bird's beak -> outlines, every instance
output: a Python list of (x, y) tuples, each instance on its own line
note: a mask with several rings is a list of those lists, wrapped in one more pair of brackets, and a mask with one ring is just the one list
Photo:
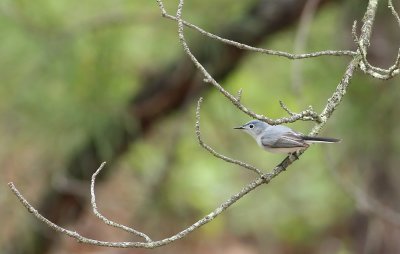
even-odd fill
[(234, 129), (244, 129), (244, 127), (242, 126), (238, 126), (240, 127), (234, 127)]

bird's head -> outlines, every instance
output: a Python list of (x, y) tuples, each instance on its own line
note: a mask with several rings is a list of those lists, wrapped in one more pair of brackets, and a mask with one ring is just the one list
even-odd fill
[(267, 123), (257, 120), (253, 120), (241, 126), (233, 128), (236, 129), (242, 130), (244, 131), (253, 137), (256, 138), (269, 126)]

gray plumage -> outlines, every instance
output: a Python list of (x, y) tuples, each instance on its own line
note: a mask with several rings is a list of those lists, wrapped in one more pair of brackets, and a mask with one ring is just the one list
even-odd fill
[(292, 153), (297, 151), (308, 147), (312, 143), (333, 143), (340, 142), (340, 139), (321, 137), (313, 137), (304, 135), (300, 133), (294, 131), (288, 127), (280, 125), (270, 125), (264, 122), (257, 120), (254, 120), (234, 129), (239, 129), (244, 131), (250, 135), (255, 139), (259, 146), (263, 148), (268, 151), (276, 153)]

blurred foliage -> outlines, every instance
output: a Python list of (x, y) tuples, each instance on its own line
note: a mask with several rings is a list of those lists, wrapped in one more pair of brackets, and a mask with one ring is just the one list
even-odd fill
[[(20, 181), (15, 175), (37, 176), (46, 179), (57, 173), (71, 154), (93, 137), (104, 154), (108, 154), (113, 145), (104, 142), (104, 135), (112, 137), (115, 126), (124, 125), (135, 127), (135, 122), (126, 118), (125, 106), (140, 88), (142, 77), (168, 65), (183, 54), (178, 42), (176, 23), (161, 18), (157, 7), (153, 1), (101, 1), (0, 0), (0, 30), (2, 35), (0, 51), (0, 133), (3, 138), (0, 142), (0, 154), (2, 169), (7, 177), (2, 182), (1, 193), (6, 193), (5, 181)], [(362, 165), (364, 158), (373, 157), (382, 144), (380, 136), (390, 141), (390, 153), (394, 155), (400, 151), (398, 108), (393, 108), (399, 98), (399, 88), (393, 82), (383, 83), (358, 75), (352, 84), (347, 97), (330, 121), (323, 135), (343, 138), (343, 143), (329, 147), (313, 146), (297, 163), (267, 186), (263, 186), (243, 199), (213, 222), (202, 229), (202, 237), (213, 237), (227, 231), (239, 237), (254, 236), (262, 246), (273, 241), (295, 245), (312, 245), (335, 224), (343, 224), (354, 211), (354, 203), (332, 177), (328, 169), (326, 152), (343, 165)], [(182, 229), (196, 218), (205, 214), (254, 178), (251, 173), (216, 159), (200, 148), (194, 134), (194, 118), (195, 102), (188, 110), (178, 112), (163, 120), (131, 147), (121, 160), (121, 167), (132, 172), (132, 178), (137, 178), (135, 189), (139, 191), (159, 176), (169, 171), (162, 184), (162, 189), (149, 205), (156, 216), (155, 221), (162, 223), (163, 217), (176, 216), (173, 221), (177, 229)], [(321, 57), (302, 61), (303, 84), (300, 95), (295, 93), (291, 84), (291, 60), (257, 54), (249, 54), (238, 69), (222, 82), (233, 93), (243, 87), (242, 102), (257, 112), (273, 117), (280, 117), (286, 114), (277, 103), (280, 99), (294, 111), (300, 111), (311, 105), (318, 111), (322, 109), (341, 77), (349, 58)], [(257, 147), (251, 139), (231, 128), (249, 120), (215, 90), (205, 94), (201, 125), (203, 138), (218, 151), (270, 171), (284, 156), (268, 154)], [(187, 1), (184, 17), (200, 26), (213, 31), (238, 18), (254, 1), (234, 1), (222, 0), (217, 2), (205, 1)], [(346, 45), (342, 28), (333, 26), (343, 15), (340, 5), (331, 5), (318, 13), (311, 28), (307, 51), (341, 48)], [(292, 51), (296, 27), (278, 34), (274, 38), (263, 43), (262, 47)], [(23, 210), (12, 198), (0, 194), (0, 203), (12, 205), (14, 211)], [(312, 123), (298, 122), (290, 126), (306, 134), (312, 127)], [(33, 155), (32, 164), (17, 164), (25, 152)], [(348, 253), (346, 239), (342, 239), (339, 253)], [(175, 1), (166, 1), (167, 8), (172, 14), (176, 7)], [(195, 41), (202, 37), (190, 31), (188, 40)], [(11, 228), (0, 240), (3, 244), (12, 232)], [(23, 227), (15, 222), (6, 228)], [(35, 178), (24, 179), (35, 186)], [(130, 186), (131, 178), (120, 184)], [(393, 166), (399, 161), (392, 158)], [(128, 203), (134, 198), (126, 197)]]

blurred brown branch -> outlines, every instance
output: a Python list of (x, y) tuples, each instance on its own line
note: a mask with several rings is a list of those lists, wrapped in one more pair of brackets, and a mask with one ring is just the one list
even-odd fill
[[(309, 32), (312, 22), (320, 0), (308, 0), (305, 6), (301, 16), (296, 34), (294, 41), (294, 47), (293, 51), (296, 53), (303, 51), (307, 43), (307, 40), (309, 36)], [(294, 61), (292, 64), (292, 86), (293, 92), (297, 95), (299, 95), (302, 89), (303, 84), (302, 71), (301, 66), (302, 66), (300, 61)]]
[(351, 179), (347, 176), (342, 176), (337, 170), (337, 168), (341, 168), (333, 160), (330, 155), (326, 153), (326, 159), (328, 168), (330, 172), (333, 176), (335, 180), (348, 194), (348, 196), (354, 200), (356, 204), (358, 210), (368, 215), (372, 215), (388, 223), (397, 227), (400, 227), (400, 213), (389, 207), (383, 204), (378, 199), (367, 193), (365, 189), (359, 186), (355, 183), (357, 179)]

